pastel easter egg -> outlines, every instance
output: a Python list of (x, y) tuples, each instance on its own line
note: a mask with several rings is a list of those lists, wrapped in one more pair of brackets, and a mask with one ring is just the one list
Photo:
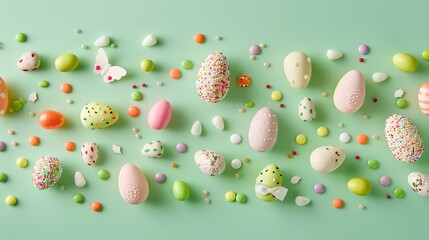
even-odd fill
[(201, 171), (205, 174), (211, 176), (219, 176), (225, 170), (226, 164), (225, 160), (222, 155), (214, 151), (213, 151), (205, 149), (203, 150), (197, 151), (194, 156), (194, 159), (196, 164)]
[(33, 71), (38, 69), (40, 65), (41, 61), (41, 60), (38, 54), (34, 52), (26, 52), (20, 57), (17, 63), (17, 68), (22, 71)]
[(188, 199), (189, 199), (190, 194), (190, 190), (188, 185), (182, 180), (176, 180), (173, 185), (173, 194), (175, 198), (176, 199), (180, 201), (184, 201)]
[(64, 115), (59, 112), (52, 110), (45, 110), (41, 112), (39, 116), (39, 124), (45, 129), (50, 130), (59, 128), (64, 124), (65, 120)]
[(420, 109), (424, 115), (429, 115), (429, 82), (427, 82), (420, 87), (418, 95), (418, 100)]
[(8, 105), (8, 92), (6, 84), (3, 78), (1, 76), (0, 79), (0, 115), (4, 115), (7, 109)]
[(408, 183), (412, 190), (418, 194), (418, 195), (428, 197), (429, 195), (429, 175), (424, 172), (413, 172), (408, 175)]
[(75, 185), (78, 187), (84, 187), (86, 184), (86, 180), (84, 176), (81, 172), (75, 172), (74, 181), (75, 181)]
[(141, 151), (142, 155), (143, 155), (149, 158), (158, 158), (162, 156), (164, 152), (164, 148), (162, 144), (159, 140), (150, 140), (152, 141), (148, 141), (143, 147)]
[(149, 125), (152, 129), (159, 130), (166, 128), (170, 121), (173, 112), (172, 108), (170, 104), (167, 100), (160, 100), (153, 105), (148, 114), (148, 118), (147, 119)]
[(355, 70), (351, 70), (344, 75), (340, 80), (337, 85), (334, 92), (333, 99), (335, 105), (338, 110), (344, 113), (350, 114), (358, 111), (361, 107), (365, 99), (365, 80), (363, 76), (359, 71)]
[[(269, 188), (282, 187), (282, 173), (278, 166), (274, 164), (268, 164), (264, 169), (260, 171), (256, 179), (256, 183), (254, 184), (262, 184)], [(256, 187), (255, 189), (255, 193), (258, 198), (265, 201), (270, 202), (277, 200), (277, 199), (272, 193), (262, 194), (256, 191)]]
[(220, 52), (213, 52), (203, 61), (200, 67), (197, 77), (196, 82), (196, 86), (197, 92), (201, 99), (208, 102), (212, 103), (216, 103), (224, 99), (228, 92), (230, 85), (230, 69), (227, 63), (226, 57)]
[(424, 146), (422, 138), (418, 130), (415, 126), (410, 120), (403, 116), (398, 114), (392, 114), (386, 119), (385, 124), (385, 135), (387, 143), (391, 151), (395, 158), (401, 161), (406, 163), (410, 163), (415, 162), (420, 159), (424, 149)]
[(63, 72), (67, 72), (72, 71), (77, 68), (78, 64), (79, 64), (79, 60), (77, 56), (73, 54), (63, 54), (56, 58), (55, 62), (55, 66), (58, 71)]
[(277, 118), (273, 110), (267, 107), (263, 107), (255, 114), (250, 124), (248, 134), (248, 140), (251, 147), (255, 150), (259, 152), (265, 152), (271, 150), (274, 146), (277, 140), (278, 128), (278, 123)]
[(87, 165), (90, 166), (96, 163), (98, 159), (99, 152), (97, 144), (93, 142), (85, 142), (81, 147), (81, 156)]
[(418, 61), (415, 57), (410, 54), (406, 53), (396, 53), (393, 57), (393, 59), (392, 60), (395, 67), (404, 72), (409, 73), (413, 72), (417, 69), (418, 65)]
[(310, 98), (306, 97), (305, 97), (300, 101), (299, 106), (299, 116), (301, 120), (305, 121), (310, 122), (315, 119), (316, 115), (316, 112), (315, 107), (313, 102)]
[(129, 163), (122, 166), (119, 173), (118, 182), (118, 186), (120, 194), (124, 201), (130, 204), (134, 205), (139, 204), (145, 201), (149, 194), (149, 185), (147, 180), (145, 176), (141, 170), (133, 164)]
[(47, 189), (55, 185), (55, 184), (61, 177), (63, 170), (62, 165), (58, 158), (52, 157), (42, 156), (36, 163), (33, 168), (32, 179), (34, 185), (38, 190), (42, 190)]
[(97, 129), (102, 129), (110, 126), (116, 123), (119, 118), (119, 113), (113, 108), (106, 104), (103, 103), (93, 102), (88, 103), (82, 108), (80, 116), (82, 125), (87, 128), (92, 130)]
[(368, 179), (358, 177), (356, 178), (350, 178), (347, 184), (348, 189), (353, 193), (360, 196), (368, 196), (372, 189), (372, 186)]
[(312, 151), (310, 158), (310, 162), (311, 166), (316, 172), (325, 173), (329, 173), (337, 169), (344, 161), (346, 157), (346, 153), (343, 149), (336, 146), (321, 146)]
[(295, 51), (290, 53), (285, 57), (284, 62), (284, 72), (289, 82), (292, 87), (301, 89), (306, 87), (309, 83), (311, 78), (312, 72), (312, 68), (311, 59), (303, 52), (299, 51)]

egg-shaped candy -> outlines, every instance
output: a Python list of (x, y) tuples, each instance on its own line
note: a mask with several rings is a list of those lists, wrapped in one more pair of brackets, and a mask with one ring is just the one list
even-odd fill
[(219, 176), (225, 170), (226, 164), (224, 157), (220, 154), (214, 151), (213, 151), (205, 149), (203, 150), (197, 151), (194, 156), (194, 159), (196, 164), (201, 171), (205, 174), (211, 176)]
[(39, 56), (36, 52), (26, 52), (20, 57), (17, 63), (17, 68), (22, 71), (33, 71), (38, 69), (40, 65), (41, 61), (40, 57)]
[(119, 173), (118, 182), (118, 186), (120, 194), (124, 201), (130, 204), (136, 205), (141, 203), (145, 201), (149, 194), (149, 185), (147, 179), (143, 173), (138, 167), (133, 164), (128, 163), (122, 166)]
[(312, 168), (316, 171), (322, 173), (329, 173), (337, 169), (344, 161), (346, 157), (346, 153), (343, 149), (336, 146), (322, 146), (313, 150), (310, 156), (310, 163)]
[(364, 178), (357, 177), (357, 178), (350, 178), (347, 184), (348, 189), (353, 193), (360, 196), (368, 196), (372, 189), (372, 186), (368, 179)]
[(34, 185), (38, 190), (42, 190), (47, 189), (55, 185), (61, 177), (63, 170), (62, 165), (58, 158), (45, 156), (42, 156), (36, 163), (33, 168), (32, 179)]
[(66, 72), (73, 71), (78, 66), (79, 62), (79, 60), (77, 56), (73, 54), (69, 53), (67, 54), (63, 54), (56, 58), (55, 62), (55, 66), (58, 71), (62, 72)]
[(420, 87), (418, 95), (418, 100), (420, 109), (424, 115), (429, 115), (429, 82), (427, 82)]
[(176, 199), (180, 201), (184, 201), (188, 199), (189, 199), (190, 193), (190, 189), (188, 185), (182, 180), (176, 180), (173, 185), (173, 194), (175, 198)]
[(81, 147), (81, 156), (87, 165), (90, 166), (96, 163), (97, 161), (99, 152), (97, 144), (93, 142), (85, 142)]
[(403, 116), (398, 114), (392, 114), (386, 119), (385, 124), (385, 135), (387, 143), (391, 151), (395, 158), (403, 162), (408, 163), (415, 162), (420, 159), (424, 149), (423, 141), (419, 131), (416, 127), (410, 120)]
[(255, 189), (255, 193), (258, 198), (265, 201), (270, 202), (277, 200), (283, 201), (287, 193), (288, 189), (282, 186), (282, 174), (278, 166), (273, 164), (268, 164), (263, 170), (259, 172), (257, 179), (256, 177)]
[(152, 141), (148, 141), (143, 147), (141, 151), (142, 155), (143, 155), (149, 158), (158, 158), (162, 156), (164, 152), (164, 147), (160, 141), (158, 140), (150, 140)]
[(227, 63), (226, 57), (220, 52), (213, 52), (203, 61), (200, 67), (197, 77), (196, 82), (196, 86), (197, 92), (201, 99), (208, 102), (212, 103), (216, 103), (224, 99), (229, 90), (230, 84), (230, 69)]
[(344, 113), (350, 114), (358, 111), (361, 107), (365, 99), (365, 80), (363, 76), (359, 71), (355, 70), (351, 70), (344, 75), (340, 80), (337, 85), (334, 92), (333, 99), (335, 105), (338, 110)]
[(148, 114), (148, 123), (151, 128), (156, 130), (160, 130), (165, 128), (169, 124), (172, 114), (172, 108), (170, 104), (167, 100), (160, 100), (152, 106)]
[(300, 101), (299, 106), (299, 116), (301, 120), (309, 122), (315, 119), (316, 115), (315, 105), (311, 99), (307, 97), (305, 97)]
[(88, 103), (82, 108), (80, 116), (82, 125), (87, 128), (92, 130), (97, 129), (102, 129), (110, 126), (116, 123), (119, 117), (119, 113), (115, 109), (108, 105), (103, 103), (93, 102)]
[(301, 89), (306, 87), (309, 83), (311, 79), (312, 72), (312, 68), (311, 59), (303, 52), (299, 51), (295, 51), (290, 53), (285, 57), (284, 62), (284, 72), (288, 81), (292, 87)]
[(397, 53), (394, 55), (392, 60), (395, 67), (404, 72), (409, 73), (413, 72), (417, 69), (418, 65), (418, 60), (412, 55), (408, 53)]
[(418, 194), (418, 195), (428, 197), (429, 195), (429, 175), (424, 172), (413, 172), (408, 175), (408, 183), (412, 190)]
[(59, 128), (64, 124), (65, 120), (64, 115), (59, 112), (52, 110), (45, 110), (41, 112), (39, 116), (39, 124), (45, 129), (50, 130)]
[(3, 78), (1, 76), (0, 78), (0, 115), (4, 115), (5, 111), (6, 112), (8, 105), (8, 92), (6, 84)]
[(278, 130), (278, 123), (276, 115), (272, 109), (267, 107), (263, 107), (255, 114), (250, 124), (248, 134), (248, 140), (251, 147), (255, 150), (261, 152), (265, 152), (271, 150), (274, 146), (277, 140)]

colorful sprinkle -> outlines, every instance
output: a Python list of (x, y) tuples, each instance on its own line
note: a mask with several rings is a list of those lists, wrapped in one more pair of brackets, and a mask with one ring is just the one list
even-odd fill
[(237, 80), (237, 85), (241, 87), (248, 87), (251, 83), (251, 78), (247, 75), (240, 75)]

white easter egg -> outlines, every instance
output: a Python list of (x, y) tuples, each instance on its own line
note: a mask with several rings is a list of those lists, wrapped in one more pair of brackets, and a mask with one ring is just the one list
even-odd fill
[(92, 142), (85, 142), (81, 147), (81, 155), (83, 159), (88, 166), (90, 166), (93, 164), (95, 164), (98, 158), (98, 152), (99, 154), (98, 148), (96, 143)]
[(299, 116), (301, 120), (305, 121), (310, 122), (315, 119), (316, 115), (316, 112), (314, 104), (310, 98), (306, 97), (305, 97), (300, 101), (299, 106)]
[(310, 163), (313, 169), (318, 172), (323, 173), (329, 173), (337, 169), (344, 161), (346, 156), (346, 152), (342, 149), (336, 146), (323, 146), (313, 150), (310, 156)]
[(429, 195), (429, 175), (423, 172), (413, 172), (408, 175), (408, 183), (412, 190), (418, 194), (418, 195), (428, 197)]
[(162, 144), (159, 140), (150, 140), (152, 141), (148, 141), (143, 147), (141, 151), (142, 155), (143, 155), (149, 158), (158, 158), (162, 156), (164, 152), (164, 148)]
[(202, 133), (202, 125), (200, 121), (195, 121), (191, 129), (191, 134), (194, 136), (200, 136)]
[(365, 99), (365, 80), (363, 76), (359, 71), (355, 70), (351, 70), (344, 75), (340, 80), (337, 85), (333, 96), (333, 100), (335, 105), (338, 110), (344, 113), (350, 114), (358, 111), (361, 107)]
[(86, 184), (86, 180), (84, 176), (81, 172), (76, 172), (74, 177), (75, 185), (78, 187), (84, 187)]
[(301, 89), (306, 87), (309, 83), (311, 78), (312, 70), (311, 60), (304, 52), (297, 51), (290, 53), (285, 57), (284, 62), (284, 72), (289, 82), (292, 87)]
[(248, 134), (248, 140), (251, 147), (255, 150), (259, 152), (265, 152), (271, 150), (274, 146), (277, 140), (278, 130), (278, 123), (276, 115), (272, 109), (267, 107), (263, 107), (255, 114), (250, 124)]
[(33, 71), (38, 69), (40, 65), (41, 61), (41, 59), (37, 53), (35, 52), (26, 52), (20, 57), (17, 63), (17, 68), (22, 71)]
[(212, 176), (219, 176), (225, 170), (226, 164), (225, 160), (222, 155), (214, 151), (213, 151), (205, 149), (203, 150), (197, 151), (194, 156), (194, 159), (196, 164), (201, 171), (207, 175)]
[(224, 121), (222, 117), (220, 116), (215, 116), (212, 120), (212, 124), (219, 130), (223, 131), (224, 129)]

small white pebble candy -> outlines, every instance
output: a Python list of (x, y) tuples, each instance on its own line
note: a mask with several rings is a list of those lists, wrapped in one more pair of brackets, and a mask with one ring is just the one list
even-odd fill
[(256, 58), (256, 56), (254, 55), (252, 55), (248, 58), (251, 60), (255, 60)]
[(224, 121), (222, 117), (220, 116), (215, 116), (212, 120), (213, 125), (219, 130), (223, 131), (224, 129)]
[(238, 134), (232, 134), (230, 138), (231, 143), (235, 144), (239, 144), (240, 143), (242, 139), (240, 135)]
[(240, 169), (242, 165), (242, 162), (238, 159), (233, 159), (231, 162), (231, 167), (234, 169)]
[(296, 184), (300, 181), (301, 177), (297, 176), (293, 176), (290, 181), (292, 184)]
[(110, 41), (109, 37), (108, 37), (104, 35), (100, 37), (94, 42), (94, 46), (97, 47), (104, 47), (108, 45)]
[(385, 81), (388, 77), (388, 75), (384, 73), (380, 72), (377, 72), (372, 75), (372, 79), (375, 83), (379, 83)]
[(142, 46), (145, 47), (150, 47), (156, 44), (157, 42), (157, 38), (153, 35), (151, 34), (144, 38), (144, 40), (142, 42)]
[(202, 132), (202, 126), (200, 121), (195, 121), (191, 129), (191, 134), (194, 136), (200, 136)]
[(84, 187), (86, 184), (86, 180), (85, 178), (81, 172), (76, 172), (74, 177), (75, 185), (78, 187)]
[(395, 98), (399, 98), (403, 96), (404, 94), (404, 90), (403, 89), (399, 89), (394, 92), (394, 96)]
[(350, 142), (351, 138), (350, 134), (349, 134), (345, 132), (344, 132), (340, 134), (339, 139), (342, 143), (346, 143)]
[(112, 151), (117, 154), (122, 154), (121, 149), (121, 147), (117, 145), (113, 144), (112, 147)]
[(311, 200), (309, 198), (302, 196), (297, 196), (295, 199), (295, 201), (296, 205), (301, 207), (304, 206), (308, 205), (309, 204)]
[(328, 59), (333, 60), (334, 60), (338, 59), (342, 57), (342, 52), (337, 50), (331, 49), (329, 49), (326, 54)]
[(263, 64), (265, 68), (269, 68), (271, 66), (270, 63), (265, 62), (264, 64)]

